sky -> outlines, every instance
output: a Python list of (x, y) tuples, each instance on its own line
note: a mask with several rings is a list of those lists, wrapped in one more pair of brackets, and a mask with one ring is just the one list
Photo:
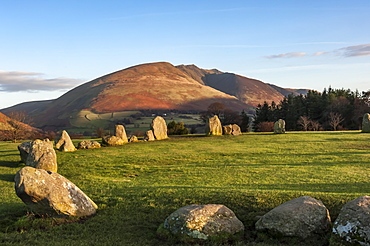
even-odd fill
[(205, 69), (216, 69), (237, 74), (287, 88), (303, 88), (321, 91), (327, 87), (366, 91), (370, 89), (370, 0), (314, 0), (308, 1), (286, 0), (261, 0), (257, 1), (243, 0), (170, 0), (143, 0), (139, 1), (113, 0), (96, 1), (92, 0), (65, 0), (61, 1), (39, 0), (0, 0), (1, 13), (0, 20), (0, 109), (12, 106), (23, 102), (55, 99), (74, 87), (109, 73), (139, 64), (164, 61), (174, 65), (193, 64)]

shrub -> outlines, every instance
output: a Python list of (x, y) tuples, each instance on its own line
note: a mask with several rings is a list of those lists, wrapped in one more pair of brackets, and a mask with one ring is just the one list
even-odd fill
[(168, 135), (185, 135), (189, 133), (188, 129), (185, 127), (183, 122), (180, 122), (176, 123), (175, 121), (171, 121), (167, 126)]
[(256, 125), (256, 129), (254, 129), (258, 132), (273, 132), (274, 130), (274, 122), (261, 122)]

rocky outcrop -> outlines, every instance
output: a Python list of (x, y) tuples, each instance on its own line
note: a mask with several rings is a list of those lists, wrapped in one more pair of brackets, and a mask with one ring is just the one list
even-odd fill
[(344, 242), (358, 245), (370, 245), (370, 196), (363, 196), (358, 198), (351, 201), (344, 205), (334, 223), (333, 228), (333, 232), (334, 236), (333, 240), (337, 239)]
[(208, 135), (222, 135), (222, 127), (221, 122), (218, 117), (219, 116), (215, 115), (214, 116), (208, 119), (206, 124), (205, 133)]
[(15, 188), (17, 196), (36, 214), (46, 216), (55, 216), (59, 217), (70, 216), (75, 216), (79, 217), (93, 215), (96, 211), (97, 205), (74, 184), (59, 174), (52, 172), (30, 167), (25, 167), (18, 171), (15, 177)]
[(362, 124), (362, 132), (366, 133), (370, 133), (370, 115), (369, 113), (365, 113), (367, 114), (364, 114)]
[(101, 148), (101, 147), (100, 143), (96, 141), (85, 140), (78, 143), (78, 149), (92, 149)]
[(138, 136), (132, 135), (129, 140), (130, 143), (134, 142), (138, 142), (139, 141), (137, 137)]
[(158, 230), (160, 234), (164, 235), (168, 234), (177, 237), (180, 241), (203, 240), (215, 239), (226, 240), (230, 239), (244, 231), (244, 226), (240, 220), (236, 216), (232, 210), (223, 205), (209, 204), (207, 205), (191, 205), (180, 208), (167, 217), (165, 221)]
[(102, 141), (104, 145), (113, 146), (122, 145), (126, 143), (128, 143), (128, 141), (125, 129), (123, 125), (116, 125), (115, 128), (115, 134), (116, 135), (112, 136), (103, 137)]
[(144, 135), (144, 141), (155, 141), (154, 135), (152, 130), (148, 130), (150, 131), (146, 131)]
[(308, 196), (304, 196), (289, 201), (273, 209), (260, 218), (255, 225), (257, 231), (261, 233), (260, 235), (264, 235), (266, 234), (271, 237), (279, 238), (284, 237), (292, 237), (304, 240), (314, 240), (321, 237), (320, 235), (324, 235), (329, 231), (331, 222), (328, 210), (321, 201), (320, 201)]
[(28, 155), (26, 161), (26, 166), (34, 167), (35, 168), (39, 169), (43, 169), (47, 171), (57, 172), (57, 157), (54, 149), (53, 142), (49, 141), (49, 139), (42, 140), (38, 139), (36, 140), (31, 142), (30, 145), (31, 145), (29, 154)]
[(163, 117), (159, 116), (158, 116), (154, 118), (151, 124), (151, 129), (154, 135), (154, 138), (157, 140), (161, 140), (166, 139), (168, 138), (167, 131), (167, 125)]
[(223, 134), (226, 135), (240, 135), (242, 134), (241, 131), (240, 127), (236, 124), (231, 124), (229, 125), (223, 126)]
[(76, 149), (68, 133), (64, 130), (63, 129), (61, 136), (61, 137), (58, 142), (57, 142), (55, 147), (59, 150), (65, 152), (71, 152), (76, 151)]
[(283, 119), (279, 119), (279, 120), (275, 122), (274, 127), (274, 133), (276, 134), (280, 134), (285, 133), (285, 121)]
[(28, 155), (31, 149), (31, 143), (33, 142), (29, 141), (27, 142), (22, 143), (16, 147), (18, 148), (18, 149), (20, 153), (21, 162), (26, 163)]

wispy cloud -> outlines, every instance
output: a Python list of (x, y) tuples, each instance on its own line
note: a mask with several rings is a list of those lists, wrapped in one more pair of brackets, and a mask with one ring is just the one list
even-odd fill
[(46, 79), (42, 78), (43, 74), (39, 73), (20, 71), (0, 71), (0, 91), (11, 92), (16, 92), (25, 91), (29, 92), (44, 91), (53, 91), (60, 90), (69, 89), (84, 81), (81, 80), (66, 78), (58, 78)]
[(291, 53), (286, 53), (275, 55), (266, 56), (264, 57), (270, 59), (281, 58), (293, 58), (306, 56), (306, 53), (302, 52), (289, 52)]
[(345, 47), (338, 50), (339, 54), (345, 57), (353, 57), (366, 56), (370, 56), (370, 43), (368, 44), (357, 45)]

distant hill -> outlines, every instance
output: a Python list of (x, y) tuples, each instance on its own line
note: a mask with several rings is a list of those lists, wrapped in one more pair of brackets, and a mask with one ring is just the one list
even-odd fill
[(230, 73), (225, 73), (215, 69), (208, 70), (199, 68), (194, 65), (185, 65), (175, 66), (166, 62), (158, 62), (133, 66), (98, 78), (74, 88), (55, 100), (22, 103), (1, 111), (5, 113), (18, 110), (25, 110), (33, 116), (36, 127), (46, 127), (61, 128), (69, 126), (70, 120), (82, 111), (90, 111), (97, 114), (116, 112), (142, 110), (170, 110), (193, 111), (204, 111), (211, 103), (220, 102), (228, 108), (238, 111), (244, 110), (249, 111), (264, 101), (280, 101), (285, 95), (272, 86), (257, 80)]
[(307, 95), (309, 89), (298, 89), (282, 88), (272, 84), (267, 84), (280, 93), (284, 96), (288, 96), (289, 94), (298, 95), (302, 94), (303, 95)]
[(13, 130), (15, 126), (16, 127), (19, 127), (28, 131), (38, 131), (38, 129), (32, 127), (24, 123), (14, 120), (7, 116), (2, 113), (0, 113), (0, 131), (5, 130)]

